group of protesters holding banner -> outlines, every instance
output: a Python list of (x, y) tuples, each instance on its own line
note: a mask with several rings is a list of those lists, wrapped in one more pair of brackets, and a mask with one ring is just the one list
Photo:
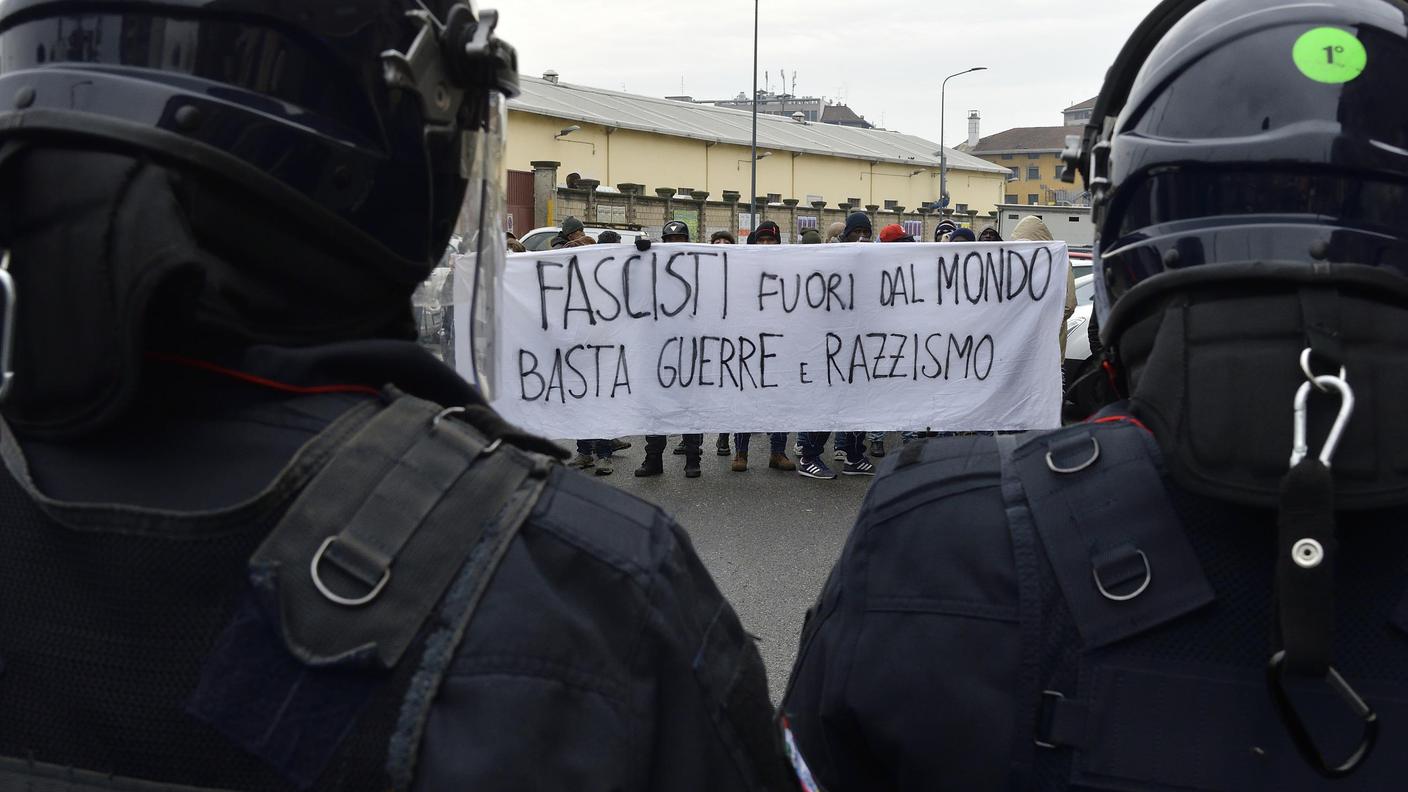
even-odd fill
[[(795, 445), (796, 463), (788, 455), (788, 432), (768, 432), (768, 469), (795, 472), (804, 477), (827, 480), (836, 478), (837, 472), (824, 460), (824, 449), (831, 432), (798, 432)], [(876, 468), (866, 455), (878, 458), (886, 454), (884, 430), (835, 432), (832, 461), (840, 464), (840, 475), (873, 476)], [(592, 469), (597, 476), (612, 475), (614, 452), (632, 447), (630, 440), (597, 438), (577, 440), (576, 454), (569, 464), (580, 470)], [(853, 212), (843, 221), (833, 222), (826, 231), (825, 243), (870, 242), (875, 236), (871, 220), (865, 212)], [(714, 446), (717, 456), (734, 456), (729, 468), (734, 472), (747, 472), (752, 433), (733, 433), (719, 432)], [(972, 230), (944, 219), (935, 231), (935, 242), (967, 243), (1004, 241), (995, 227), (986, 227), (976, 236)], [(562, 230), (552, 242), (553, 247), (573, 247), (597, 243), (620, 243), (620, 238), (612, 232), (603, 233), (601, 239), (594, 240), (584, 232), (583, 222), (570, 216), (562, 222)], [(700, 477), (704, 434), (684, 434), (672, 453), (684, 457), (683, 474), (688, 478)], [(646, 435), (645, 458), (633, 474), (639, 478), (663, 475), (666, 435)], [(1011, 241), (1052, 241), (1050, 231), (1041, 219), (1032, 215), (1019, 222)], [(775, 221), (765, 220), (745, 236), (747, 245), (781, 245), (781, 229)], [(690, 229), (684, 221), (671, 220), (662, 227), (661, 241), (667, 243), (690, 242)], [(1058, 332), (1064, 356), (1065, 323), (1075, 309), (1074, 277), (1067, 267), (1066, 304)], [(917, 241), (901, 224), (888, 224), (878, 234), (879, 243), (900, 243)], [(711, 245), (733, 245), (738, 241), (731, 231), (722, 230), (711, 233)], [(900, 430), (903, 444), (938, 433), (926, 430)], [(824, 240), (816, 229), (804, 229), (799, 239), (799, 244), (818, 244)]]

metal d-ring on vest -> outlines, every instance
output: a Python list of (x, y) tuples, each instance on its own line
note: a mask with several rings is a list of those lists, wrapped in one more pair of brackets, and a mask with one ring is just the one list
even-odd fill
[[(322, 578), (320, 569), (328, 552), (344, 535), (334, 534), (326, 537), (314, 554), (310, 563), (310, 575), (317, 592), (334, 604), (348, 608), (357, 608), (365, 606), (376, 600), (391, 579), (393, 554), (381, 571), (380, 576), (365, 594), (355, 597), (343, 596), (333, 591)], [(429, 420), (432, 432), (449, 416), (467, 413), (466, 408), (457, 406), (442, 409)], [(478, 452), (477, 457), (487, 457), (500, 448), (502, 439), (495, 439), (486, 445)], [(327, 562), (337, 567), (336, 559), (329, 556)], [(410, 540), (408, 535), (404, 540)], [(344, 568), (344, 572), (351, 572)]]
[[(1277, 616), (1282, 647), (1271, 656), (1268, 668), (1268, 686), (1279, 717), (1305, 761), (1325, 778), (1341, 778), (1350, 775), (1363, 764), (1375, 745), (1379, 727), (1376, 713), (1329, 662), (1329, 643), (1333, 634), (1333, 575), (1334, 529), (1332, 459), (1354, 409), (1355, 399), (1343, 366), (1338, 375), (1315, 375), (1310, 367), (1310, 348), (1300, 354), (1300, 366), (1306, 377), (1294, 396), (1293, 445), (1287, 477), (1283, 485), (1278, 542), (1286, 555), (1278, 559)], [(1294, 672), (1319, 674), (1364, 726), (1360, 741), (1349, 757), (1335, 765), (1327, 761), (1286, 691), (1284, 677), (1289, 664)], [(1308, 400), (1312, 387), (1326, 393), (1335, 392), (1341, 397), (1337, 416), (1317, 457), (1311, 458), (1307, 440)], [(1301, 531), (1320, 534), (1320, 538), (1301, 535)], [(1304, 656), (1292, 656), (1287, 652), (1294, 648)]]

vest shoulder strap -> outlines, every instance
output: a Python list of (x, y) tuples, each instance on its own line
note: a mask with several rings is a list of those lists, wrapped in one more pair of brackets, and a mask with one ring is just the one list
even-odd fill
[(487, 438), (441, 406), (389, 390), (389, 403), (355, 432), (301, 493), (249, 561), (253, 595), (236, 616), (208, 661), (190, 710), (302, 788), (365, 782), (368, 772), (396, 790), (410, 785), (420, 738), (436, 690), (501, 559), (543, 491), (551, 460)]
[(1036, 531), (1086, 650), (1098, 648), (1147, 631), (1210, 603), (1215, 597), (1183, 530), (1158, 468), (1158, 449), (1147, 432), (1131, 421), (1076, 425), (1028, 440), (1013, 451), (1010, 472), (1019, 478)]

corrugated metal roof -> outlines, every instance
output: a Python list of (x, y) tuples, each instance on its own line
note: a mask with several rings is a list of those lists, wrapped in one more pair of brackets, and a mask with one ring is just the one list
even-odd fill
[[(750, 145), (751, 117), (749, 112), (560, 83), (524, 76), (520, 78), (522, 93), (508, 104), (512, 110), (608, 126), (745, 146)], [(858, 128), (819, 123), (799, 123), (783, 117), (758, 114), (758, 147), (763, 148), (931, 167), (939, 166), (938, 144), (918, 137), (884, 130)], [(949, 169), (1006, 174), (1007, 169), (950, 148), (946, 149)]]

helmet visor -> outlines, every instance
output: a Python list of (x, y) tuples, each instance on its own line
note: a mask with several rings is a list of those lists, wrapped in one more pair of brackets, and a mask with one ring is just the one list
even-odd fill
[(1408, 182), (1323, 170), (1292, 173), (1269, 170), (1214, 170), (1195, 168), (1168, 168), (1145, 177), (1112, 205), (1098, 249), (1097, 311), (1103, 319), (1111, 304), (1136, 284), (1166, 271), (1206, 265), (1254, 262), (1303, 262), (1308, 266), (1318, 257), (1311, 252), (1324, 244), (1319, 259), (1380, 267), (1408, 276)]
[(492, 329), (499, 303), (499, 292), (506, 259), (506, 209), (503, 155), (503, 137), (506, 121), (506, 103), (502, 95), (492, 90), (488, 94), (489, 109), (484, 127), (461, 132), (461, 174), (468, 182), (454, 234), (442, 260), (414, 294), (414, 306), (421, 344), (477, 387), (486, 399), (492, 399), (496, 380), (492, 350)]

